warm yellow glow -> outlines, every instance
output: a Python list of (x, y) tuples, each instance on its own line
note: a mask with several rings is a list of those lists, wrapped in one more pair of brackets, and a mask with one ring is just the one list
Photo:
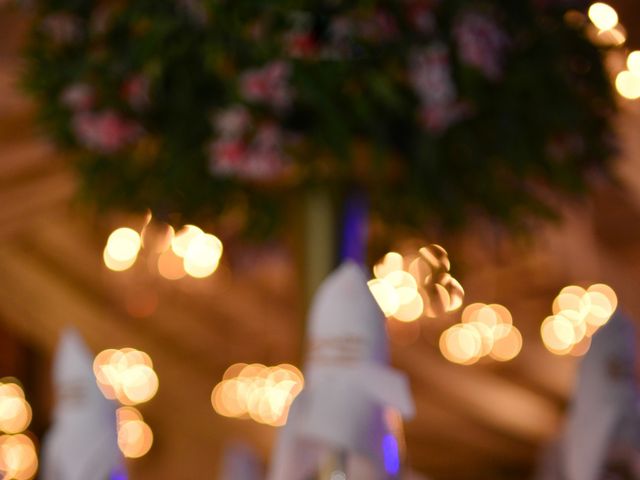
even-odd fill
[(218, 266), (223, 250), (222, 242), (215, 235), (203, 233), (195, 236), (189, 243), (188, 247), (184, 255), (184, 270), (191, 276), (197, 278), (203, 278), (209, 276), (215, 272)]
[(185, 225), (181, 230), (177, 232), (171, 242), (171, 247), (174, 253), (181, 258), (184, 257), (191, 241), (197, 236), (204, 233), (199, 227), (192, 225)]
[(122, 373), (120, 380), (122, 385), (123, 399), (128, 400), (123, 404), (138, 404), (146, 402), (153, 398), (157, 392), (159, 384), (158, 378), (153, 369), (145, 365), (134, 365)]
[(186, 274), (183, 263), (183, 259), (175, 254), (171, 249), (164, 252), (159, 255), (157, 264), (160, 275), (169, 280), (177, 280), (184, 277)]
[(95, 357), (93, 368), (98, 386), (107, 399), (116, 399), (124, 405), (134, 405), (146, 402), (156, 395), (159, 385), (159, 380), (154, 370), (152, 361), (148, 354), (132, 348), (126, 348), (118, 350), (110, 349), (101, 352)]
[(38, 460), (34, 443), (29, 437), (23, 434), (16, 435), (2, 435), (0, 438), (0, 471), (2, 478), (20, 480), (28, 480), (34, 477), (37, 471), (38, 465)]
[(118, 423), (118, 433), (117, 440), (119, 448), (125, 457), (130, 458), (139, 458), (148, 453), (152, 446), (153, 442), (153, 433), (150, 427), (142, 419), (126, 419)]
[(28, 427), (32, 418), (32, 411), (30, 405), (25, 399), (24, 393), (21, 387), (17, 384), (12, 382), (0, 383), (0, 431), (10, 434), (15, 434), (25, 431)]
[(175, 231), (171, 225), (163, 222), (149, 221), (142, 230), (141, 236), (142, 244), (145, 249), (157, 253), (161, 253), (167, 251), (171, 246), (175, 235)]
[(640, 76), (640, 51), (636, 50), (629, 53), (627, 57), (627, 62), (626, 60), (628, 70), (633, 74)]
[(482, 357), (490, 353), (492, 349), (494, 344), (494, 340), (493, 329), (489, 327), (483, 323), (479, 322), (473, 322), (464, 324), (473, 329), (477, 332), (481, 339), (481, 347), (478, 356)]
[(110, 258), (118, 262), (127, 262), (136, 258), (141, 246), (141, 239), (139, 234), (134, 229), (124, 227), (117, 229), (111, 233), (107, 241), (106, 248), (106, 252)]
[(412, 322), (418, 319), (422, 316), (424, 309), (424, 304), (422, 296), (415, 290), (415, 295), (411, 301), (402, 304), (393, 315), (393, 317), (402, 322)]
[(589, 18), (597, 28), (604, 31), (613, 29), (619, 23), (618, 15), (615, 9), (606, 3), (596, 2), (591, 5), (588, 11)]
[(106, 267), (113, 271), (124, 271), (130, 268), (136, 261), (137, 257), (133, 257), (125, 261), (121, 261), (117, 260), (110, 256), (108, 249), (105, 247), (103, 254), (103, 260)]
[(553, 354), (564, 355), (569, 354), (577, 356), (582, 355), (588, 351), (591, 336), (602, 326), (607, 323), (617, 307), (617, 298), (615, 293), (609, 286), (602, 284), (595, 284), (586, 289), (574, 285), (563, 288), (553, 302), (552, 309), (554, 315), (546, 318), (541, 327), (541, 333), (544, 344)]
[(387, 281), (383, 279), (373, 279), (368, 282), (368, 286), (374, 298), (383, 312), (385, 316), (392, 316), (397, 311), (400, 306), (400, 300), (395, 288)]
[(285, 425), (290, 405), (303, 388), (304, 384), (302, 373), (294, 366), (287, 364), (270, 367), (259, 364), (235, 364), (228, 368), (221, 382), (216, 385), (212, 391), (211, 400), (214, 410), (222, 416), (240, 418), (250, 418), (257, 422), (275, 426)]
[(6, 433), (13, 434), (22, 432), (26, 430), (31, 422), (32, 414), (31, 408), (27, 401), (23, 398), (17, 397), (0, 397), (0, 430)]
[(425, 288), (425, 290), (428, 300), (425, 306), (425, 315), (431, 318), (435, 318), (449, 311), (451, 306), (451, 298), (447, 289), (442, 285), (438, 283), (432, 284)]
[(464, 299), (464, 291), (459, 282), (448, 273), (450, 262), (446, 250), (438, 245), (433, 244), (420, 248), (418, 257), (405, 259), (402, 255), (396, 252), (389, 252), (374, 268), (375, 279), (369, 282), (369, 287), (384, 313), (388, 317), (393, 317), (402, 322), (413, 322), (424, 315), (430, 318), (435, 318), (445, 313), (455, 311), (463, 305)]
[(625, 98), (632, 100), (640, 98), (640, 77), (626, 70), (621, 72), (616, 76), (615, 83), (616, 88), (619, 94)]
[(417, 257), (410, 262), (409, 266), (407, 271), (413, 276), (416, 281), (418, 286), (423, 286), (427, 277), (431, 274), (431, 270), (429, 266), (425, 260), (421, 257)]
[(554, 354), (562, 355), (568, 353), (576, 342), (575, 334), (573, 324), (569, 320), (562, 316), (558, 315), (554, 315), (546, 318), (541, 325), (541, 334), (545, 347)]
[(552, 305), (552, 310), (554, 314), (558, 314), (565, 310), (569, 310), (579, 312), (586, 311), (589, 307), (589, 301), (588, 297), (585, 297), (586, 290), (578, 286), (571, 285), (563, 288), (555, 299)]
[(374, 266), (373, 271), (376, 278), (381, 279), (393, 272), (402, 270), (404, 262), (402, 255), (396, 252), (390, 252), (385, 255), (381, 261)]
[(425, 247), (420, 248), (419, 251), (420, 256), (427, 262), (432, 271), (450, 271), (450, 263), (447, 251), (441, 246), (436, 244), (432, 244)]
[(459, 282), (453, 277), (449, 276), (448, 280), (445, 284), (443, 281), (443, 285), (447, 291), (450, 299), (447, 310), (449, 313), (458, 309), (463, 305), (464, 299), (464, 290)]
[(569, 354), (573, 356), (578, 357), (585, 355), (588, 352), (591, 345), (591, 339), (589, 336), (585, 336), (580, 342), (576, 343), (570, 351)]
[(500, 361), (509, 361), (516, 357), (521, 351), (523, 342), (521, 333), (519, 331), (515, 326), (503, 323), (497, 326), (494, 331), (494, 341), (490, 356), (494, 359)]
[(468, 365), (475, 363), (480, 358), (480, 354), (482, 347), (482, 340), (476, 329), (466, 324), (457, 324), (448, 329), (441, 335), (439, 345), (443, 356), (453, 363)]

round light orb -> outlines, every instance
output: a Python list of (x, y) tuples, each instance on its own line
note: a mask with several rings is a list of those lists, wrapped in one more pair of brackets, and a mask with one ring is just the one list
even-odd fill
[(608, 4), (601, 2), (596, 2), (591, 5), (588, 10), (588, 16), (592, 23), (599, 29), (604, 31), (613, 29), (618, 23), (619, 19), (616, 10)]
[(139, 458), (148, 453), (153, 443), (153, 433), (150, 427), (143, 420), (132, 420), (124, 422), (119, 426), (117, 440), (119, 448), (125, 457), (130, 458)]
[(640, 98), (640, 77), (627, 70), (621, 72), (616, 76), (615, 85), (618, 92), (621, 96), (627, 99), (634, 100)]
[(106, 247), (109, 257), (118, 262), (126, 262), (136, 258), (141, 247), (141, 237), (134, 229), (123, 227), (115, 230), (111, 233), (107, 241)]

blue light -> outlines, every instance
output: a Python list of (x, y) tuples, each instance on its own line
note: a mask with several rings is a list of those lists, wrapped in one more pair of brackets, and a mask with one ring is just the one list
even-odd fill
[(386, 434), (383, 438), (382, 445), (384, 464), (386, 472), (392, 475), (398, 474), (400, 469), (400, 461), (397, 441), (392, 434)]
[(368, 206), (364, 195), (355, 192), (347, 199), (343, 219), (340, 252), (340, 261), (351, 260), (362, 265), (366, 260), (366, 253), (368, 229)]
[(127, 476), (126, 471), (123, 467), (118, 467), (112, 471), (110, 475), (109, 480), (127, 480)]

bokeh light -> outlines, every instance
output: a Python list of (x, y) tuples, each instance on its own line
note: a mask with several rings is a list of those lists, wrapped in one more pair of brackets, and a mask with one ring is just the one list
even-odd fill
[(149, 215), (149, 220), (142, 229), (141, 236), (142, 245), (145, 249), (155, 253), (162, 253), (166, 251), (171, 247), (175, 234), (174, 228), (170, 225), (164, 222), (153, 220)]
[(28, 428), (32, 418), (32, 411), (30, 405), (26, 400), (23, 390), (18, 384), (11, 382), (0, 383), (0, 431), (10, 434), (14, 434), (22, 432)]
[(159, 255), (157, 263), (159, 273), (163, 277), (170, 280), (177, 280), (184, 277), (186, 274), (183, 263), (183, 259), (177, 255), (175, 253), (171, 248)]
[(440, 349), (443, 356), (452, 362), (467, 365), (473, 364), (482, 358), (488, 356), (498, 361), (508, 361), (514, 359), (520, 352), (523, 344), (521, 332), (513, 325), (512, 316), (508, 309), (502, 305), (496, 304), (473, 303), (467, 306), (462, 313), (460, 324), (455, 324), (443, 333), (440, 340)]
[(186, 253), (190, 243), (195, 237), (204, 233), (199, 227), (192, 225), (185, 225), (177, 232), (172, 240), (171, 245), (171, 249), (178, 257), (183, 258)]
[(369, 280), (368, 286), (373, 296), (383, 312), (385, 316), (390, 317), (400, 308), (400, 298), (392, 284), (384, 279), (376, 279)]
[(466, 365), (471, 365), (479, 360), (482, 346), (482, 339), (480, 335), (474, 328), (464, 324), (457, 324), (444, 331), (440, 338), (439, 346), (443, 356), (451, 362)]
[(93, 368), (98, 386), (107, 399), (116, 399), (124, 405), (134, 405), (147, 402), (156, 395), (159, 385), (159, 379), (153, 368), (153, 364), (150, 357), (146, 353), (130, 348), (125, 348), (120, 350), (110, 349), (101, 352), (95, 357)]
[(396, 252), (388, 252), (381, 261), (376, 264), (373, 268), (373, 273), (376, 278), (381, 279), (394, 272), (403, 270), (404, 260), (403, 256)]
[(640, 75), (640, 51), (636, 50), (629, 53), (627, 57), (627, 61), (626, 62), (628, 70), (635, 75)]
[(619, 94), (625, 98), (632, 100), (640, 98), (640, 77), (630, 71), (626, 70), (621, 72), (616, 76), (615, 83), (616, 88)]
[(130, 458), (139, 458), (148, 453), (153, 444), (153, 433), (149, 425), (145, 423), (141, 414), (137, 409), (130, 407), (121, 407), (116, 411), (117, 425), (117, 440), (119, 448), (125, 457)]
[(612, 29), (618, 25), (619, 18), (615, 9), (606, 3), (600, 2), (596, 2), (591, 5), (588, 10), (588, 16), (592, 23), (599, 29), (604, 31)]
[(617, 297), (612, 288), (604, 284), (593, 284), (586, 289), (575, 285), (564, 287), (555, 298), (552, 304), (552, 315), (546, 318), (541, 325), (540, 332), (545, 347), (551, 352), (557, 355), (570, 355), (579, 356), (585, 354), (588, 350), (591, 342), (590, 337), (601, 327), (607, 323), (617, 307)]
[(184, 255), (184, 270), (191, 276), (195, 278), (203, 278), (209, 276), (215, 272), (218, 267), (223, 250), (222, 242), (215, 236), (211, 234), (202, 233), (194, 236), (190, 242)]
[(141, 238), (137, 231), (130, 228), (122, 227), (113, 231), (108, 238), (104, 253), (105, 262), (109, 259), (119, 264), (124, 265), (130, 262), (134, 263), (141, 248)]
[(235, 364), (228, 368), (221, 382), (216, 385), (212, 392), (211, 399), (214, 410), (222, 416), (238, 418), (250, 418), (257, 422), (274, 426), (285, 425), (291, 403), (304, 387), (304, 381), (302, 373), (294, 366), (287, 364), (270, 367), (260, 364)]
[(7, 479), (24, 480), (28, 480), (34, 477), (38, 468), (38, 459), (35, 446), (32, 440), (26, 434), (19, 434), (15, 435), (4, 435), (0, 436), (0, 470), (1, 478)]
[(424, 316), (435, 318), (445, 313), (454, 311), (462, 306), (464, 299), (464, 290), (458, 281), (449, 274), (450, 262), (446, 250), (441, 246), (433, 244), (419, 249), (419, 255), (408, 259), (396, 252), (389, 252), (374, 266), (373, 271), (375, 278), (367, 284), (385, 316), (394, 318), (402, 322), (413, 322)]
[(103, 260), (106, 267), (111, 270), (119, 272), (124, 271), (130, 268), (135, 262), (137, 258), (136, 256), (132, 257), (125, 261), (115, 260), (110, 254), (106, 246), (103, 252)]

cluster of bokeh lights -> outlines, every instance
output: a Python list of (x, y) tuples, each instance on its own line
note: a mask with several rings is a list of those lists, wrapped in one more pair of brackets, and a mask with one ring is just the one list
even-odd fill
[(176, 280), (188, 275), (195, 278), (204, 278), (210, 276), (217, 270), (223, 251), (223, 244), (215, 235), (205, 232), (195, 225), (185, 225), (176, 233), (172, 227), (165, 223), (152, 221), (150, 214), (141, 233), (127, 227), (118, 228), (112, 232), (108, 238), (103, 254), (104, 264), (113, 271), (124, 271), (133, 266), (143, 248), (153, 254), (157, 255), (157, 268), (160, 275), (171, 280)]
[(34, 443), (30, 437), (24, 433), (29, 426), (32, 418), (32, 410), (25, 398), (24, 391), (20, 385), (12, 381), (0, 382), (0, 429), (3, 433), (0, 437), (0, 479), (28, 480), (34, 477), (38, 468), (38, 459)]
[(461, 323), (454, 325), (443, 332), (440, 338), (439, 345), (441, 352), (446, 359), (454, 363), (465, 365), (470, 365), (476, 363), (482, 358), (488, 356), (498, 361), (510, 361), (518, 355), (522, 347), (522, 336), (513, 323), (511, 314), (507, 308), (498, 304), (472, 303), (463, 310)]
[(449, 274), (450, 264), (446, 250), (437, 245), (420, 248), (418, 256), (404, 258), (399, 252), (388, 252), (379, 263), (375, 265), (373, 271), (375, 278), (368, 282), (369, 288), (385, 316), (394, 318), (402, 322), (412, 322), (424, 316), (434, 318), (444, 313), (456, 310), (463, 304), (464, 291), (459, 283)]
[(127, 458), (138, 458), (144, 456), (151, 449), (153, 442), (153, 433), (148, 424), (144, 422), (142, 415), (136, 408), (128, 406), (122, 406), (116, 412), (118, 438), (117, 439), (119, 448)]
[(156, 395), (159, 384), (158, 377), (154, 370), (152, 361), (148, 354), (132, 348), (124, 348), (119, 350), (113, 349), (108, 349), (101, 352), (95, 358), (93, 367), (98, 386), (106, 398), (118, 401), (124, 405), (134, 405), (147, 402)]
[(212, 404), (215, 411), (222, 416), (237, 418), (250, 418), (257, 422), (273, 426), (281, 426), (285, 424), (291, 404), (304, 387), (304, 379), (302, 373), (294, 365), (284, 364), (270, 367), (260, 364), (251, 364), (239, 363), (231, 366), (226, 370), (222, 381), (214, 387), (211, 397)]
[[(595, 43), (607, 46), (622, 46), (626, 41), (627, 34), (624, 26), (620, 23), (617, 11), (611, 5), (601, 2), (592, 3), (588, 10), (588, 17), (593, 27), (592, 39)], [(631, 51), (626, 57), (626, 68), (616, 74), (614, 83), (617, 91), (623, 97), (627, 99), (634, 100), (640, 98), (640, 51)]]
[(144, 421), (141, 413), (134, 406), (151, 400), (157, 392), (159, 385), (159, 381), (150, 356), (144, 352), (131, 348), (117, 349), (108, 349), (101, 352), (95, 357), (93, 368), (98, 386), (106, 398), (116, 400), (125, 406), (118, 409), (117, 413), (118, 445), (124, 455), (129, 458), (138, 458), (146, 454), (150, 449), (153, 443), (153, 434), (151, 429)]
[(607, 323), (617, 307), (617, 297), (612, 288), (604, 284), (593, 284), (586, 289), (574, 285), (563, 288), (554, 300), (552, 307), (553, 314), (544, 320), (540, 329), (543, 342), (546, 348), (551, 352), (558, 355), (570, 355), (579, 356), (585, 354), (589, 349), (592, 335), (601, 327)]

